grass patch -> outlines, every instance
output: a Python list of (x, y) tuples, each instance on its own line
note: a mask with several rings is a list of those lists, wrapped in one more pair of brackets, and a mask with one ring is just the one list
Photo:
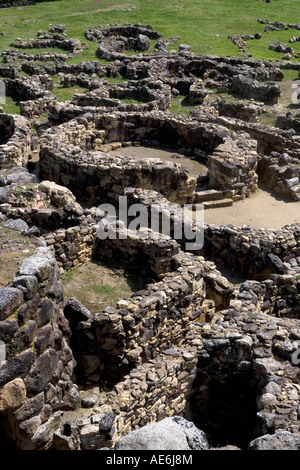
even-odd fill
[(3, 109), (5, 113), (10, 114), (15, 114), (20, 115), (20, 109), (19, 102), (14, 100), (14, 99), (9, 96), (6, 96), (5, 101), (5, 103), (0, 105)]
[(284, 77), (283, 81), (294, 81), (299, 79), (298, 75), (299, 71), (290, 69), (286, 69), (288, 70), (282, 70), (284, 74)]
[(67, 57), (68, 51), (64, 50), (60, 48), (54, 47), (48, 47), (46, 48), (14, 48), (14, 50), (16, 50), (21, 53), (32, 55), (38, 55), (50, 53), (61, 54), (65, 54)]
[(96, 294), (100, 294), (104, 293), (107, 294), (111, 294), (115, 291), (115, 287), (107, 285), (101, 285), (93, 284), (91, 287), (94, 293)]
[(190, 105), (187, 97), (181, 96), (183, 95), (178, 95), (177, 97), (172, 99), (171, 105), (169, 111), (171, 113), (179, 115), (187, 115), (187, 117), (190, 113), (197, 105)]
[(52, 91), (52, 93), (56, 96), (59, 101), (60, 102), (71, 101), (75, 94), (79, 93), (83, 93), (87, 91), (87, 89), (82, 87), (74, 86), (75, 87), (70, 87), (56, 86)]
[(261, 125), (262, 124), (273, 127), (275, 126), (276, 118), (276, 113), (274, 112), (262, 112), (258, 117), (258, 121)]
[(75, 268), (63, 274), (60, 278), (63, 284), (65, 293), (67, 299), (74, 296), (94, 314), (101, 311), (107, 306), (116, 306), (119, 299), (131, 297), (132, 293), (144, 287), (144, 280), (137, 275), (126, 272), (125, 268), (119, 265), (116, 267), (114, 262), (110, 265), (105, 265), (99, 262), (90, 260), (83, 265)]
[(145, 104), (145, 102), (141, 100), (128, 98), (120, 98), (120, 102), (121, 101), (126, 104)]

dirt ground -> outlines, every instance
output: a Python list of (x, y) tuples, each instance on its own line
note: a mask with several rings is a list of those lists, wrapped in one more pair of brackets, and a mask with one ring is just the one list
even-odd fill
[(272, 193), (261, 185), (259, 189), (252, 195), (244, 200), (236, 202), (229, 207), (210, 209), (205, 210), (204, 215), (204, 224), (224, 225), (233, 224), (237, 226), (250, 225), (257, 228), (274, 229), (279, 229), (286, 225), (295, 223), (300, 221), (300, 202), (288, 202), (279, 198), (279, 196)]
[(139, 275), (132, 272), (128, 273), (122, 266), (116, 266), (117, 263), (106, 264), (90, 260), (83, 265), (75, 268), (62, 275), (61, 278), (64, 288), (66, 299), (74, 296), (89, 309), (92, 314), (100, 312), (107, 306), (115, 307), (119, 299), (129, 298), (133, 292), (140, 290), (144, 287), (144, 281)]

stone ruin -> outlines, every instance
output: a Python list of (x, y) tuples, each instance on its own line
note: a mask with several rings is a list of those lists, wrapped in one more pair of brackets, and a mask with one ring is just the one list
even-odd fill
[[(19, 96), (21, 116), (0, 114), (0, 225), (17, 229), (37, 246), (33, 254), (24, 258), (11, 282), (0, 290), (0, 436), (7, 447), (25, 450), (61, 450), (134, 449), (138, 441), (147, 449), (148, 431), (163, 441), (168, 432), (181, 450), (180, 435), (191, 435), (189, 449), (255, 449), (274, 448), (279, 440), (284, 449), (299, 448), (299, 380), (298, 353), (300, 345), (300, 231), (299, 222), (274, 230), (244, 226), (198, 224), (192, 216), (182, 218), (182, 205), (189, 204), (192, 212), (200, 202), (205, 208), (234, 204), (256, 192), (259, 181), (291, 201), (299, 201), (299, 132), (297, 115), (278, 115), (275, 128), (257, 123), (260, 107), (276, 105), (280, 92), (278, 82), (289, 65), (246, 59), (194, 55), (187, 45), (180, 45), (178, 53), (167, 49), (180, 38), (165, 40), (149, 26), (124, 24), (85, 30), (87, 40), (99, 43), (97, 55), (110, 60), (106, 65), (95, 61), (68, 65), (58, 56), (38, 59), (16, 51), (4, 53), (5, 63), (0, 70), (10, 96)], [(151, 280), (142, 289), (93, 315), (76, 297), (66, 299), (60, 276), (92, 258), (105, 261), (116, 259), (145, 272)], [(98, 204), (106, 202), (116, 205), (124, 195), (131, 204), (142, 203), (150, 220), (152, 207), (159, 207), (158, 222), (168, 215), (171, 232), (166, 236), (160, 226), (130, 230), (121, 219), (108, 219), (108, 230), (116, 231), (117, 237), (101, 239), (97, 231), (106, 218)], [(168, 148), (206, 165), (207, 172), (194, 178), (183, 165), (154, 158), (140, 160), (112, 152), (141, 147)], [(75, 95), (72, 100), (60, 104), (53, 93), (53, 76), (59, 75), (63, 86), (84, 86), (88, 92)], [(176, 229), (187, 225), (197, 234), (202, 233), (204, 243), (196, 250), (188, 250), (185, 235), (178, 236)], [(171, 101), (181, 94), (196, 107), (187, 117), (170, 113)], [(60, 40), (65, 31), (57, 29), (40, 34), (31, 47), (46, 46)], [(207, 87), (240, 95), (237, 103), (210, 101)], [(222, 272), (224, 265), (245, 279), (234, 285)], [(69, 412), (83, 408), (82, 418), (71, 420)], [(122, 76), (126, 81), (118, 85), (109, 83), (109, 78)], [(38, 158), (38, 173), (29, 171)], [(47, 120), (39, 125), (39, 117), (47, 112)], [(153, 52), (149, 52), (152, 40), (157, 41)], [(20, 79), (21, 71), (32, 76)], [(16, 44), (28, 48), (26, 41)], [(126, 54), (133, 49), (137, 55)]]

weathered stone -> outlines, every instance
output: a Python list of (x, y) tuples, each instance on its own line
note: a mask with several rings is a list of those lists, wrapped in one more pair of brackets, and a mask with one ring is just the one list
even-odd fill
[(53, 376), (55, 370), (57, 366), (57, 361), (58, 361), (56, 352), (53, 349), (49, 349), (36, 359), (35, 365), (28, 375), (25, 380), (27, 392), (29, 396), (31, 396), (42, 391), (51, 380)]
[(5, 287), (5, 288), (0, 289), (0, 320), (4, 320), (12, 314), (13, 314), (16, 308), (20, 306), (23, 300), (23, 294), (17, 289), (9, 287)]
[(300, 446), (300, 438), (287, 431), (283, 430), (277, 432), (273, 435), (265, 435), (258, 438), (250, 442), (248, 449), (251, 450), (299, 450)]
[(25, 385), (22, 379), (17, 378), (12, 381), (7, 383), (0, 390), (0, 411), (11, 409), (18, 407), (23, 404), (26, 400), (26, 390)]
[(27, 223), (23, 220), (21, 219), (17, 219), (15, 220), (9, 221), (6, 225), (5, 223), (5, 227), (9, 228), (10, 230), (22, 232), (27, 232), (29, 228)]
[(209, 450), (209, 445), (204, 433), (195, 427), (193, 423), (187, 421), (183, 418), (174, 416), (174, 417), (165, 419), (160, 422), (152, 424), (134, 431), (118, 440), (115, 445), (115, 450), (119, 451), (120, 450)]
[(16, 357), (4, 362), (0, 366), (0, 386), (2, 386), (6, 383), (11, 381), (18, 377), (21, 378), (25, 378), (34, 362), (35, 358), (35, 353), (31, 350), (26, 350), (20, 354)]
[(44, 397), (43, 393), (41, 393), (37, 395), (36, 396), (29, 399), (20, 407), (14, 412), (14, 417), (19, 421), (23, 421), (30, 418), (31, 416), (35, 415), (41, 411), (44, 405)]
[(29, 448), (43, 449), (47, 449), (52, 443), (53, 438), (53, 434), (59, 426), (62, 418), (63, 412), (61, 411), (56, 411), (51, 417), (48, 421), (40, 426), (37, 430), (33, 436), (31, 441), (29, 444)]
[(38, 281), (36, 277), (34, 276), (19, 276), (12, 280), (13, 287), (17, 288), (23, 292), (24, 294), (25, 299), (28, 300), (32, 299), (36, 293), (38, 289)]
[(53, 434), (53, 445), (56, 450), (78, 450), (80, 446), (80, 432), (78, 427), (73, 423), (69, 423), (67, 422)]

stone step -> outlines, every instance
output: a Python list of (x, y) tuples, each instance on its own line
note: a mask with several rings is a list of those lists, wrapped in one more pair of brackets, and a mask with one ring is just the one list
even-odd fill
[(198, 191), (199, 192), (196, 191), (194, 195), (194, 202), (197, 203), (203, 203), (207, 201), (213, 201), (223, 199), (227, 196), (223, 192), (225, 191), (211, 189), (210, 190)]
[(223, 207), (228, 207), (233, 205), (233, 199), (229, 198), (226, 198), (222, 199), (214, 201), (209, 201), (203, 202), (204, 209), (218, 208)]

